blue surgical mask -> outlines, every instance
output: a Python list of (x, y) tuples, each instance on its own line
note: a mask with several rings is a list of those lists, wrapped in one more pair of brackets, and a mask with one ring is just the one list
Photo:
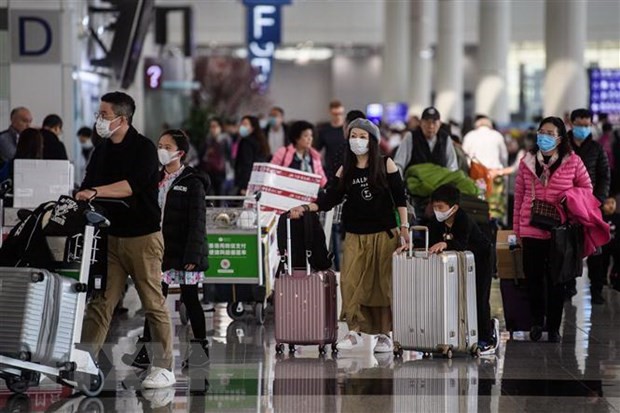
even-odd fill
[(544, 152), (548, 152), (556, 148), (558, 144), (556, 138), (550, 135), (544, 134), (537, 134), (537, 144), (540, 150)]
[(591, 133), (591, 128), (588, 126), (574, 126), (572, 130), (574, 138), (578, 140), (585, 140)]
[(277, 121), (278, 120), (274, 117), (269, 117), (268, 120), (268, 125), (272, 127), (276, 125)]
[(244, 125), (243, 125), (239, 127), (239, 135), (242, 137), (246, 137), (250, 135), (250, 131), (248, 127)]

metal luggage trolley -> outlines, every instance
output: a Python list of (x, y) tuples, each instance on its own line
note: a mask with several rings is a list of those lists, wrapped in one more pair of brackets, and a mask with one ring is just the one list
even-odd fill
[(209, 247), (209, 269), (205, 272), (207, 284), (214, 284), (215, 295), (214, 302), (227, 302), (227, 314), (234, 320), (240, 320), (247, 312), (252, 312), (258, 324), (263, 324), (265, 316), (266, 298), (271, 292), (279, 261), (277, 246), (276, 226), (277, 221), (275, 212), (262, 211), (260, 205), (260, 192), (251, 196), (208, 196), (206, 201), (240, 201), (242, 205), (237, 207), (208, 207), (207, 212), (207, 240)]
[[(75, 284), (75, 291), (78, 295), (73, 308), (64, 309), (75, 315), (71, 331), (72, 343), (63, 361), (50, 365), (28, 361), (28, 352), (22, 352), (18, 358), (0, 355), (0, 377), (4, 379), (9, 390), (16, 393), (23, 393), (31, 386), (38, 385), (42, 374), (63, 385), (79, 389), (88, 396), (97, 396), (104, 387), (104, 374), (86, 349), (79, 344), (82, 330), (82, 324), (86, 301), (86, 293), (89, 280), (89, 274), (93, 249), (94, 235), (97, 227), (109, 226), (109, 221), (101, 215), (89, 210), (86, 214), (87, 223), (83, 235), (83, 244), (78, 283)], [(0, 300), (3, 293), (1, 284), (0, 286)], [(14, 268), (4, 268), (4, 270), (17, 270)], [(33, 278), (34, 283), (42, 280)]]

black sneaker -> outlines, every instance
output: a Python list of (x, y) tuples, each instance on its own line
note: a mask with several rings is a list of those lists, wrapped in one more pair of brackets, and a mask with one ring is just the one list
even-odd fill
[(531, 341), (537, 342), (541, 339), (543, 331), (543, 327), (536, 325), (531, 327), (530, 332), (530, 337)]
[(559, 343), (561, 340), (561, 336), (557, 330), (553, 330), (555, 331), (549, 331), (548, 334), (548, 342), (555, 343)]
[(182, 363), (182, 370), (185, 371), (190, 368), (203, 368), (207, 366), (209, 362), (209, 351), (208, 347), (209, 343), (207, 339), (192, 339), (189, 344), (189, 348), (186, 359)]
[(567, 301), (571, 301), (574, 296), (577, 295), (577, 291), (575, 286), (570, 286), (565, 288), (565, 300)]
[(591, 296), (591, 300), (592, 304), (597, 305), (601, 305), (605, 303), (605, 300), (601, 293), (592, 293)]
[(139, 337), (136, 346), (136, 351), (133, 353), (127, 353), (122, 356), (121, 359), (126, 365), (133, 367), (144, 369), (148, 369), (150, 365), (150, 358), (149, 353), (147, 347), (147, 342), (141, 337)]

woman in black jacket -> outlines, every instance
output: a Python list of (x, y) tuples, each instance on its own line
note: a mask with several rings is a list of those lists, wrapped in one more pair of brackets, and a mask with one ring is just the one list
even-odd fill
[[(183, 368), (203, 366), (208, 362), (208, 342), (206, 338), (206, 326), (204, 314), (198, 295), (198, 284), (204, 282), (204, 271), (208, 269), (207, 257), (208, 253), (205, 242), (206, 230), (206, 202), (205, 198), (209, 185), (208, 177), (202, 175), (191, 167), (182, 164), (189, 150), (189, 139), (182, 130), (168, 130), (161, 134), (158, 145), (159, 162), (163, 165), (159, 187), (159, 204), (162, 211), (162, 230), (165, 247), (162, 266), (162, 288), (165, 297), (168, 293), (169, 284), (180, 284), (182, 300), (186, 307), (195, 339), (191, 340), (189, 349), (183, 362)], [(146, 368), (151, 363), (145, 345), (138, 345), (138, 354), (123, 357), (124, 361), (133, 366)], [(139, 341), (150, 342), (150, 328), (145, 320), (144, 335)]]
[(252, 171), (253, 164), (256, 162), (266, 162), (269, 156), (269, 146), (266, 138), (260, 126), (258, 118), (251, 116), (246, 116), (242, 118), (239, 129), (239, 134), (241, 137), (238, 148), (237, 155), (235, 162), (235, 184), (240, 195), (245, 195)]

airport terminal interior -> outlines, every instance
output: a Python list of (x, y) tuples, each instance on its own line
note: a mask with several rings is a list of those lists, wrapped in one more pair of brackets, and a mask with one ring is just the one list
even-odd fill
[[(620, 197), (620, 0), (0, 0), (0, 379), (0, 412), (202, 412), (329, 413), (620, 412), (620, 244), (616, 237)], [(281, 214), (309, 215), (334, 187), (343, 193), (366, 179), (366, 170), (378, 172), (368, 182), (385, 187), (377, 198), (363, 185), (359, 196), (344, 195), (330, 213), (316, 214), (319, 234), (325, 232), (336, 286), (308, 254), (307, 267), (290, 276), (280, 253), (291, 249), (279, 227)], [(161, 337), (165, 306), (171, 318), (173, 365), (167, 372), (163, 356), (140, 369), (129, 365), (145, 332), (145, 316), (158, 322), (152, 333)], [(418, 249), (424, 245), (419, 226), (440, 225), (443, 231), (430, 255), (417, 249), (410, 260), (442, 262), (425, 277), (406, 278), (392, 245), (409, 245), (409, 229)], [(107, 267), (132, 275), (155, 252), (167, 267), (128, 281), (125, 295), (118, 278), (106, 283)], [(453, 254), (456, 267), (447, 265), (450, 247), (469, 250), (456, 241), (456, 219), (467, 219), (467, 237), (487, 240), (473, 255)], [(375, 317), (368, 324), (395, 326), (391, 334), (367, 334), (343, 320), (363, 309)], [(552, 202), (546, 187), (573, 161), (569, 187)], [(366, 302), (346, 289), (363, 287), (369, 278), (373, 283), (364, 297), (376, 294), (401, 307)], [(41, 271), (29, 252), (35, 242), (44, 243), (52, 264)], [(80, 201), (80, 231), (61, 232), (75, 199)], [(99, 357), (91, 351), (106, 317), (96, 311), (114, 313)], [(180, 290), (188, 284), (198, 291), (202, 309), (183, 304)], [(498, 334), (477, 324), (488, 306), (479, 299), (487, 294)], [(552, 251), (554, 263), (541, 271), (535, 264), (564, 239), (563, 249)], [(148, 162), (159, 186), (139, 187), (147, 174), (138, 169)], [(290, 281), (320, 279), (323, 287), (279, 287)], [(207, 337), (197, 337), (191, 325), (204, 314)], [(165, 304), (158, 307), (160, 276), (170, 284)], [(386, 155), (384, 173), (366, 166), (378, 154)], [(366, 277), (355, 284), (340, 277), (352, 268)], [(419, 344), (436, 333), (453, 343)], [(353, 183), (337, 186), (341, 164)], [(123, 296), (114, 310), (103, 291)], [(127, 160), (136, 147), (124, 142), (143, 140), (142, 152)], [(172, 251), (184, 241), (188, 249), (170, 262)], [(341, 310), (343, 294), (361, 301)], [(381, 238), (352, 246), (351, 236)], [(124, 228), (106, 221), (106, 212), (126, 223)], [(416, 337), (420, 342), (398, 348), (403, 337)], [(536, 227), (534, 212), (553, 222)], [(561, 325), (548, 327), (561, 306)], [(182, 230), (183, 241), (161, 242)], [(289, 329), (305, 339), (284, 340)], [(144, 236), (153, 236), (154, 244), (136, 244)], [(190, 243), (200, 256), (188, 262)], [(177, 213), (177, 222), (168, 221), (167, 208)], [(539, 212), (536, 201), (556, 209)], [(530, 310), (545, 313), (536, 324)], [(138, 293), (154, 299), (145, 306)], [(209, 358), (194, 363), (198, 351)], [(400, 276), (398, 285), (385, 268)], [(356, 252), (360, 262), (345, 258)], [(86, 335), (94, 343), (78, 343)]]

